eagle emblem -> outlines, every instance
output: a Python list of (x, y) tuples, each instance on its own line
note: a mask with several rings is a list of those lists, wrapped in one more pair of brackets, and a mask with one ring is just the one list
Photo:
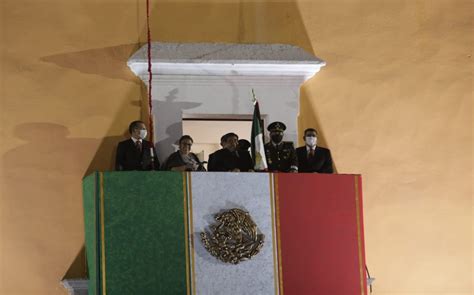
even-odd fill
[(201, 232), (201, 240), (205, 249), (212, 255), (218, 259), (226, 263), (236, 264), (249, 259), (258, 254), (264, 243), (264, 235), (259, 232), (256, 225), (247, 211), (235, 208), (216, 214), (214, 217), (217, 223), (209, 226), (210, 231)]

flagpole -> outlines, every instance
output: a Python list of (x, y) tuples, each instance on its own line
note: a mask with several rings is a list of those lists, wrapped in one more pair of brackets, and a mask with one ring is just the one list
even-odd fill
[(146, 5), (147, 27), (147, 52), (148, 72), (149, 76), (148, 83), (148, 95), (149, 119), (150, 140), (154, 145), (154, 123), (152, 103), (152, 73), (151, 50), (151, 41), (150, 18), (150, 0), (146, 0)]
[(258, 101), (257, 100), (254, 89), (252, 88), (251, 90), (253, 98), (253, 100), (252, 101), (254, 105), (256, 105), (254, 104)]

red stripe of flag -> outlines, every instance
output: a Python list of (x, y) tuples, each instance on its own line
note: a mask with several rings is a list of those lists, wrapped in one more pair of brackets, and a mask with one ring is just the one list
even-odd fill
[(354, 175), (306, 174), (280, 174), (276, 175), (276, 189), (279, 211), (281, 264), (283, 283), (283, 291), (284, 295), (319, 294), (348, 295), (367, 294), (365, 274), (364, 239), (363, 233), (362, 200), (360, 176)]

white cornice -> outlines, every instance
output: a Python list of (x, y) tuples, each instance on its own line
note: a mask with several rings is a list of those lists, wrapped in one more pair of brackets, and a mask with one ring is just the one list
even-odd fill
[[(304, 77), (304, 81), (317, 73), (323, 65), (319, 64), (273, 64), (249, 63), (245, 64), (217, 63), (182, 63), (160, 62), (154, 62), (152, 65), (152, 74), (159, 75), (193, 75), (216, 76), (291, 76)], [(148, 76), (148, 64), (141, 62), (129, 62), (128, 64), (132, 71), (138, 76)]]
[[(217, 76), (256, 76), (272, 78), (281, 76), (300, 78), (302, 82), (314, 76), (326, 63), (320, 59), (295, 46), (278, 44), (237, 44), (191, 43), (183, 44), (154, 42), (152, 46), (152, 74), (156, 76), (165, 75)], [(135, 74), (145, 80), (148, 75), (147, 46), (143, 45), (129, 60), (127, 64)]]

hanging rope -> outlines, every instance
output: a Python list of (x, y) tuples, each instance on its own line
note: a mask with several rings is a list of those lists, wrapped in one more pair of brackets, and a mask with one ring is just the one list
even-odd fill
[(152, 104), (152, 73), (151, 50), (151, 42), (150, 19), (150, 0), (146, 0), (146, 7), (147, 13), (146, 11), (147, 19), (147, 50), (148, 72), (149, 76), (148, 85), (148, 98), (149, 116), (149, 120), (150, 140), (152, 142), (154, 142), (154, 128)]

